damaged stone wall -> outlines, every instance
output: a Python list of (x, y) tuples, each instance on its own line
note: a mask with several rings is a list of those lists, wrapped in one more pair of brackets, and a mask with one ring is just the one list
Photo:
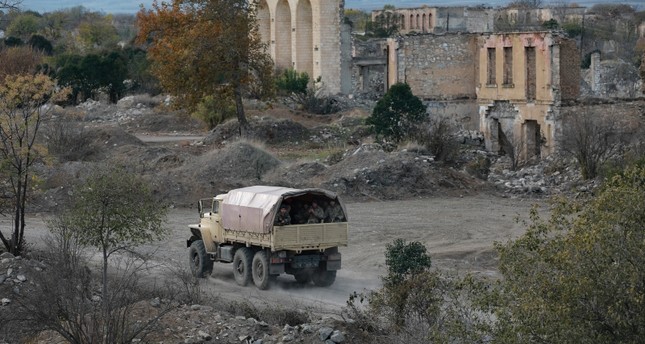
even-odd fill
[(354, 38), (352, 53), (351, 82), (351, 94), (358, 95), (372, 99), (377, 99), (385, 93), (386, 89), (388, 43), (387, 39), (379, 38), (364, 40)]
[(629, 63), (618, 59), (602, 60), (600, 52), (596, 52), (591, 55), (591, 61), (590, 68), (583, 71), (580, 85), (582, 97), (589, 98), (633, 98), (638, 97), (642, 94), (643, 80), (639, 74), (639, 70), (633, 65)]
[[(567, 39), (558, 39), (557, 44), (559, 47), (559, 56), (553, 59), (553, 63), (559, 63), (559, 80), (560, 100), (571, 100), (576, 99), (580, 94), (580, 54), (575, 41)], [(559, 85), (553, 85), (556, 87)]]
[(578, 115), (584, 113), (599, 118), (604, 118), (610, 120), (619, 130), (619, 134), (626, 136), (625, 138), (631, 138), (633, 144), (640, 142), (641, 148), (645, 143), (645, 99), (621, 100), (591, 99), (567, 103), (559, 108), (558, 125), (556, 129), (556, 137), (558, 141), (562, 140), (563, 130), (561, 123), (569, 117)]
[(423, 99), (430, 100), (452, 100), (475, 99), (476, 95), (474, 85), (476, 84), (477, 58), (476, 34), (463, 34), (448, 33), (440, 35), (429, 34), (425, 35), (410, 36), (400, 39), (397, 57), (398, 63), (398, 81), (408, 83), (414, 94)]

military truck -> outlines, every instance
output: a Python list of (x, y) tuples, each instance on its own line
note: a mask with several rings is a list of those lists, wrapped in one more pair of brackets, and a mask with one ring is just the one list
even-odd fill
[[(198, 201), (200, 223), (189, 225), (191, 236), (187, 241), (191, 269), (194, 276), (201, 278), (208, 277), (212, 272), (214, 262), (232, 263), (235, 280), (238, 285), (245, 286), (252, 281), (258, 289), (267, 289), (271, 280), (282, 274), (292, 274), (298, 283), (306, 284), (312, 281), (315, 285), (323, 287), (332, 285), (341, 266), (341, 255), (338, 248), (348, 244), (348, 221), (344, 204), (333, 192), (321, 189), (296, 189), (272, 186), (250, 186)], [(290, 223), (278, 225), (276, 221), (283, 206), (291, 219)], [(312, 216), (311, 206), (314, 202), (325, 210), (323, 218)]]

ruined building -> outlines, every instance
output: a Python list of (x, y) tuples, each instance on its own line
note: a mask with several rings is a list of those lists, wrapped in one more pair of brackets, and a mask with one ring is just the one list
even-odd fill
[(298, 71), (308, 73), (313, 81), (320, 77), (327, 91), (331, 93), (340, 92), (341, 76), (341, 38), (340, 25), (343, 12), (344, 1), (340, 0), (258, 0), (258, 20), (262, 39), (268, 44), (271, 56), (275, 62), (277, 68), (293, 68)]
[(399, 34), (422, 33), (430, 33), (453, 32), (459, 31), (464, 32), (493, 32), (495, 14), (495, 10), (487, 7), (429, 7), (424, 5), (416, 8), (400, 8), (388, 10), (380, 10), (372, 11), (372, 21), (379, 22), (380, 17), (387, 16), (394, 19), (386, 21), (397, 25)]
[(517, 32), (500, 34), (462, 33), (428, 34), (412, 35), (371, 42), (367, 45), (372, 49), (361, 46), (356, 50), (363, 56), (355, 56), (354, 73), (362, 82), (355, 82), (355, 92), (363, 91), (367, 88), (385, 90), (394, 83), (403, 82), (409, 84), (414, 94), (423, 99), (431, 116), (437, 115), (450, 117), (464, 129), (481, 131), (484, 135), (487, 149), (494, 152), (521, 151), (524, 158), (545, 156), (554, 152), (558, 130), (557, 120), (562, 102), (578, 98), (580, 77), (579, 54), (574, 41), (553, 32)]

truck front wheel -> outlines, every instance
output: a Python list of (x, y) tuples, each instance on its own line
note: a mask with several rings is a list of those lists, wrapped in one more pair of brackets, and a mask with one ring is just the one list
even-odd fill
[(252, 265), (252, 275), (253, 281), (257, 288), (261, 290), (267, 289), (269, 284), (269, 261), (266, 252), (261, 250), (256, 252), (253, 258)]
[(338, 271), (330, 271), (319, 269), (312, 273), (312, 279), (315, 285), (321, 287), (327, 287), (332, 285), (335, 281), (336, 277), (336, 272)]
[(237, 284), (241, 286), (246, 286), (251, 279), (251, 270), (253, 255), (252, 251), (249, 248), (244, 247), (237, 249), (233, 259), (234, 276)]
[(206, 252), (204, 244), (202, 240), (196, 240), (191, 243), (189, 250), (189, 255), (191, 271), (193, 275), (198, 278), (204, 278), (208, 276), (212, 273), (213, 267), (213, 262), (208, 256)]

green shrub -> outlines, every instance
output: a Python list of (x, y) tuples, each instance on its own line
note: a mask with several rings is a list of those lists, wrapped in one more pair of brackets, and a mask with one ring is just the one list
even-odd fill
[(431, 260), (426, 251), (426, 247), (421, 243), (417, 241), (407, 243), (402, 239), (396, 239), (394, 242), (386, 245), (386, 263), (388, 270), (388, 275), (384, 278), (387, 284), (396, 284), (400, 283), (408, 277), (418, 273), (427, 269), (431, 266)]
[(300, 73), (293, 69), (286, 69), (277, 77), (276, 81), (276, 85), (279, 91), (288, 94), (296, 93), (297, 94), (303, 94), (307, 93), (307, 89), (310, 79), (309, 75), (305, 72)]
[(213, 95), (204, 97), (197, 107), (195, 113), (194, 111), (193, 116), (204, 121), (208, 125), (210, 130), (228, 119), (236, 116), (236, 108), (232, 96), (228, 96), (229, 90), (221, 90), (223, 91)]
[(419, 98), (413, 95), (409, 85), (404, 83), (398, 83), (391, 86), (387, 93), (378, 101), (371, 115), (367, 119), (366, 123), (372, 126), (377, 136), (382, 136), (386, 139), (390, 139), (398, 143), (405, 137), (410, 134), (415, 125), (423, 121), (426, 115), (425, 107)]

